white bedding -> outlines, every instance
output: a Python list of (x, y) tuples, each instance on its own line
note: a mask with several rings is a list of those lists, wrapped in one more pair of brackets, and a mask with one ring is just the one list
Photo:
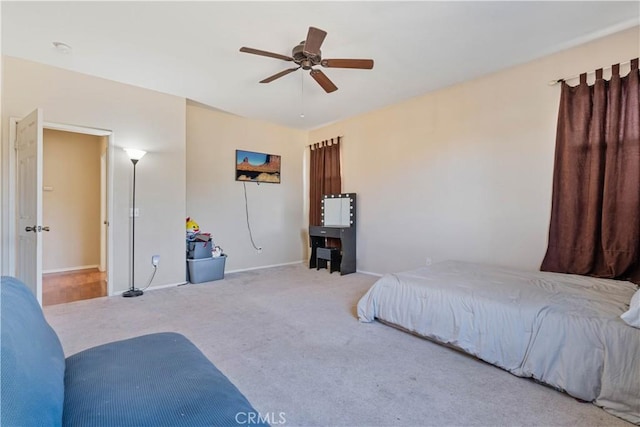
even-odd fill
[(619, 318), (627, 309), (637, 286), (629, 282), (544, 272), (530, 272), (470, 263), (447, 261), (407, 272), (386, 275), (377, 281), (359, 301), (357, 309), (359, 320), (369, 322), (377, 318), (423, 336), (455, 346), (479, 358), (523, 377), (532, 377), (585, 401), (592, 401), (611, 413), (636, 424), (640, 424), (640, 330), (629, 326)]

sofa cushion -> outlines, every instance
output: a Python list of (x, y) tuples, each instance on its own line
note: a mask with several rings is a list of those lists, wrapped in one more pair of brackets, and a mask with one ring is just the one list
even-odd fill
[[(111, 343), (91, 348), (69, 357), (66, 365), (63, 424), (70, 426), (163, 426), (231, 426), (244, 423), (249, 419), (255, 420), (257, 413), (236, 387), (184, 336), (174, 333), (157, 333)], [(255, 414), (247, 418), (246, 413)]]
[(4, 276), (0, 278), (1, 348), (1, 391), (0, 426), (57, 426), (61, 424), (63, 410), (65, 361), (62, 347), (57, 336), (44, 317), (41, 308), (32, 292), (21, 282), (14, 278)]

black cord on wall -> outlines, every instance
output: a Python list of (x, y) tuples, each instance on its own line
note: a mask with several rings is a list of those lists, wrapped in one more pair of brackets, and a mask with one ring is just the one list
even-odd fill
[(153, 265), (154, 269), (152, 274), (145, 288), (141, 289), (144, 291), (151, 285), (151, 283), (153, 280), (157, 271), (157, 265)]
[(261, 251), (263, 247), (258, 247), (255, 243), (252, 234), (252, 232), (249, 219), (249, 213), (247, 195), (246, 187), (246, 183), (244, 181), (243, 183), (244, 193), (245, 205), (246, 221), (250, 239), (251, 243), (253, 247), (256, 251)]

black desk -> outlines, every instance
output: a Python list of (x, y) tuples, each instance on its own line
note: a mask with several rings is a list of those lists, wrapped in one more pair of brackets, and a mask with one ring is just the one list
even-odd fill
[(317, 248), (321, 248), (326, 247), (326, 237), (340, 239), (341, 258), (340, 271), (341, 275), (352, 273), (356, 271), (356, 241), (355, 226), (347, 227), (310, 226), (309, 229), (311, 252), (309, 263), (309, 268), (316, 268), (316, 258)]

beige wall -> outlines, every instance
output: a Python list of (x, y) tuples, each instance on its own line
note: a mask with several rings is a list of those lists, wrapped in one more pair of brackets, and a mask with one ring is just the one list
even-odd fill
[(45, 129), (43, 148), (43, 224), (50, 227), (50, 232), (43, 233), (43, 268), (44, 272), (91, 266), (98, 266), (100, 262), (100, 175), (101, 137), (89, 135)]
[[(136, 286), (144, 286), (151, 273), (151, 256), (158, 253), (161, 257), (160, 264), (153, 286), (184, 282), (185, 277), (184, 256), (185, 176), (185, 99), (11, 57), (3, 57), (2, 124), (8, 123), (10, 117), (22, 117), (38, 107), (44, 109), (44, 121), (111, 130), (113, 149), (109, 161), (113, 169), (113, 217), (109, 219), (113, 238), (113, 276), (109, 281), (116, 292), (124, 290), (129, 286), (130, 232), (130, 219), (128, 215), (131, 202), (132, 165), (122, 148), (127, 147), (143, 149), (149, 152), (137, 165), (137, 206), (140, 210), (140, 216), (136, 221)], [(11, 247), (6, 240), (8, 202), (8, 126), (2, 126), (3, 248)]]
[(358, 270), (381, 273), (424, 266), (427, 256), (433, 260), (458, 259), (537, 269), (545, 253), (549, 221), (556, 121), (560, 86), (547, 86), (548, 81), (635, 58), (639, 53), (640, 30), (636, 27), (600, 40), (472, 81), (461, 84), (310, 132), (309, 143), (343, 134), (343, 192), (358, 192)]
[[(423, 266), (426, 260), (462, 259), (537, 269), (545, 251), (550, 208), (556, 116), (560, 87), (546, 85), (549, 80), (627, 60), (639, 54), (639, 27), (600, 40), (494, 74), (419, 97), (310, 132), (291, 130), (185, 103), (184, 99), (9, 57), (3, 57), (2, 124), (42, 106), (46, 121), (113, 130), (114, 203), (111, 224), (114, 237), (114, 283), (116, 291), (128, 287), (129, 256), (131, 165), (121, 147), (143, 148), (150, 153), (138, 163), (138, 205), (142, 214), (136, 222), (136, 284), (144, 284), (150, 270), (150, 255), (162, 255), (155, 286), (184, 281), (184, 218), (190, 214), (229, 255), (227, 271), (298, 261), (307, 257), (305, 164), (308, 154), (305, 144), (343, 135), (343, 192), (358, 192), (358, 269), (380, 273)], [(245, 220), (243, 186), (233, 178), (234, 153), (237, 148), (283, 155), (282, 184), (247, 184), (252, 229), (256, 244), (264, 248), (260, 255), (251, 246)], [(8, 128), (2, 126), (3, 260), (6, 260), (7, 195)]]
[[(194, 105), (187, 105), (187, 214), (199, 223), (201, 231), (212, 233), (215, 243), (223, 248), (228, 255), (226, 266), (226, 271), (301, 261), (306, 243), (306, 228), (303, 216), (303, 184), (302, 160), (308, 132), (292, 130), (260, 121), (251, 120)], [(281, 155), (281, 184), (246, 184), (250, 223), (255, 244), (263, 249), (259, 254), (252, 246), (247, 227), (243, 183), (235, 181), (235, 149), (246, 150)]]

